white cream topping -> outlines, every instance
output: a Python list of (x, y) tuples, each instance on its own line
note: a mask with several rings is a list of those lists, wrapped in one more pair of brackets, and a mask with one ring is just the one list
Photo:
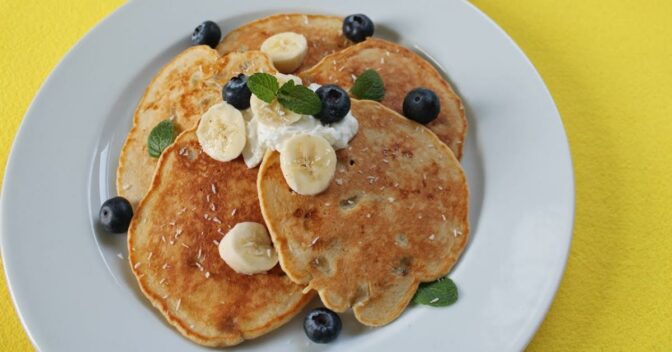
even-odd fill
[[(280, 150), (284, 142), (295, 135), (302, 134), (310, 134), (320, 136), (327, 140), (336, 150), (346, 148), (349, 142), (357, 133), (359, 126), (357, 119), (352, 115), (351, 111), (339, 122), (328, 125), (324, 125), (317, 119), (312, 116), (306, 115), (302, 115), (298, 121), (287, 125), (275, 126), (269, 126), (259, 121), (250, 110), (246, 110), (243, 115), (247, 123), (247, 143), (242, 153), (246, 165), (250, 168), (256, 167), (261, 161), (264, 155), (267, 150)], [(321, 86), (317, 84), (312, 84), (308, 87), (315, 92)]]

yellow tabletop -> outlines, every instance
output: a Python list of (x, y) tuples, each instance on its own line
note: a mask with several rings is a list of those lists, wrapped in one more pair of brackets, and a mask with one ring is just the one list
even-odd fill
[[(569, 139), (575, 170), (577, 198), (574, 237), (567, 270), (552, 308), (528, 349), (534, 351), (600, 351), (613, 350), (672, 351), (672, 21), (672, 0), (595, 0), (473, 0), (475, 4), (502, 26), (523, 49), (540, 72), (551, 92), (560, 111)], [(72, 45), (101, 19), (122, 4), (122, 0), (96, 1), (92, 0), (52, 1), (1, 0), (0, 9), (0, 171), (1, 176), (17, 128), (31, 100), (48, 74)], [(31, 345), (13, 309), (3, 276), (0, 281), (0, 351), (31, 350)]]

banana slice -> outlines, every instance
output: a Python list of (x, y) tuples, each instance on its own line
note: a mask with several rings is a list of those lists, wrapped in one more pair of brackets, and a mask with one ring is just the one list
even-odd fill
[(302, 79), (299, 77), (295, 75), (290, 74), (276, 73), (275, 76), (277, 79), (280, 86), (289, 81), (289, 80), (293, 80), (296, 85), (302, 85)]
[(265, 53), (269, 56), (275, 67), (279, 72), (285, 73), (289, 73), (293, 72), (301, 66), (308, 50), (307, 40), (303, 35), (292, 32), (283, 32), (272, 36), (266, 39), (261, 46), (261, 51)]
[(204, 152), (211, 157), (216, 160), (224, 162), (230, 161), (238, 157), (241, 153), (246, 143), (246, 135), (245, 122), (240, 111), (226, 102), (222, 102), (211, 107), (201, 118), (198, 126), (196, 132), (198, 140)]
[(253, 168), (260, 164), (266, 151), (266, 147), (260, 141), (258, 133), (258, 120), (255, 118), (253, 118), (249, 120), (248, 119), (246, 128), (247, 132), (247, 141), (245, 146), (242, 151), (242, 155), (245, 163), (248, 168)]
[[(287, 125), (297, 121), (303, 116), (288, 109), (287, 109), (279, 103), (277, 99), (273, 100), (270, 104), (265, 102), (253, 95), (252, 96), (250, 102), (250, 107), (253, 114), (257, 117), (258, 121), (268, 126), (278, 126)], [(276, 77), (278, 80), (280, 86), (292, 79), (296, 84), (303, 84), (299, 77), (292, 75), (277, 74)]]
[(336, 154), (329, 142), (322, 137), (308, 134), (299, 134), (285, 141), (280, 152), (280, 163), (281, 169), (286, 181), (292, 190), (302, 195), (315, 195), (327, 189), (335, 173), (337, 161)]
[(218, 247), (221, 258), (236, 272), (249, 275), (266, 272), (274, 267), (278, 262), (277, 253), (272, 245), (271, 240), (265, 226), (255, 222), (243, 222), (235, 225), (223, 238), (220, 242)]

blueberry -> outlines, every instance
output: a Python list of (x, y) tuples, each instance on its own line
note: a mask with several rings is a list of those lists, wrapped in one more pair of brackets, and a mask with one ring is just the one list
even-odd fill
[(215, 48), (219, 42), (221, 37), (221, 31), (219, 27), (215, 22), (209, 21), (205, 21), (195, 28), (192, 34), (191, 39), (193, 45), (207, 45), (211, 47), (211, 48)]
[(105, 230), (112, 233), (123, 233), (127, 231), (133, 215), (133, 210), (131, 204), (124, 197), (116, 197), (106, 200), (101, 207), (99, 214), (99, 221)]
[(336, 313), (326, 308), (315, 308), (306, 315), (304, 322), (304, 330), (308, 338), (314, 342), (319, 343), (328, 343), (336, 339), (341, 331), (342, 325), (340, 318)]
[(407, 94), (403, 102), (403, 112), (406, 117), (422, 124), (426, 124), (436, 119), (440, 111), (440, 101), (436, 94), (431, 90), (424, 88), (415, 88)]
[(345, 36), (349, 39), (354, 42), (359, 42), (363, 41), (368, 37), (372, 36), (374, 32), (374, 25), (371, 19), (367, 16), (363, 14), (355, 14), (347, 16), (344, 20), (342, 30)]
[(350, 110), (351, 104), (350, 99), (346, 91), (336, 85), (331, 84), (322, 86), (315, 91), (322, 103), (322, 108), (320, 112), (314, 116), (321, 121), (323, 125), (334, 123), (342, 120)]
[(250, 107), (251, 92), (247, 85), (247, 76), (242, 73), (231, 78), (223, 88), (222, 92), (222, 96), (225, 101), (239, 110), (243, 110)]

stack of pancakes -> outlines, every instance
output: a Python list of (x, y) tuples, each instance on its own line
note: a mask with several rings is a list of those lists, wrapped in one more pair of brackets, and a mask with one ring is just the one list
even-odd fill
[[(136, 109), (133, 126), (122, 149), (117, 174), (118, 194), (126, 198), (136, 207), (128, 238), (130, 264), (144, 294), (183, 335), (198, 343), (210, 346), (229, 346), (265, 334), (294, 317), (317, 292), (325, 306), (339, 312), (352, 308), (358, 321), (370, 326), (385, 325), (401, 315), (421, 282), (433, 281), (448, 274), (467, 243), (469, 228), (467, 216), (468, 187), (459, 161), (467, 125), (461, 100), (433, 66), (413, 52), (394, 43), (372, 38), (355, 45), (343, 36), (341, 17), (295, 14), (280, 14), (254, 21), (227, 34), (215, 51), (205, 46), (190, 47), (163, 68), (151, 82)], [(371, 67), (380, 73), (385, 85), (385, 97), (382, 103), (352, 99), (352, 111), (361, 127), (346, 149), (339, 150), (336, 176), (327, 190), (317, 196), (303, 196), (291, 191), (281, 174), (278, 152), (268, 152), (259, 169), (248, 169), (241, 158), (225, 163), (216, 161), (203, 152), (194, 131), (199, 119), (209, 107), (222, 101), (221, 90), (228, 80), (239, 73), (277, 72), (268, 57), (258, 50), (264, 40), (274, 34), (291, 31), (304, 35), (308, 42), (308, 55), (297, 73), (306, 83), (337, 84), (347, 90), (352, 86), (354, 77)], [(264, 274), (246, 275), (235, 273), (218, 255), (218, 243), (233, 225), (247, 221), (266, 223), (279, 256), (279, 266)], [(416, 87), (430, 88), (440, 97), (441, 111), (438, 118), (425, 127), (400, 115), (402, 102), (407, 92)], [(159, 159), (149, 157), (146, 140), (153, 126), (170, 117), (181, 134)]]

